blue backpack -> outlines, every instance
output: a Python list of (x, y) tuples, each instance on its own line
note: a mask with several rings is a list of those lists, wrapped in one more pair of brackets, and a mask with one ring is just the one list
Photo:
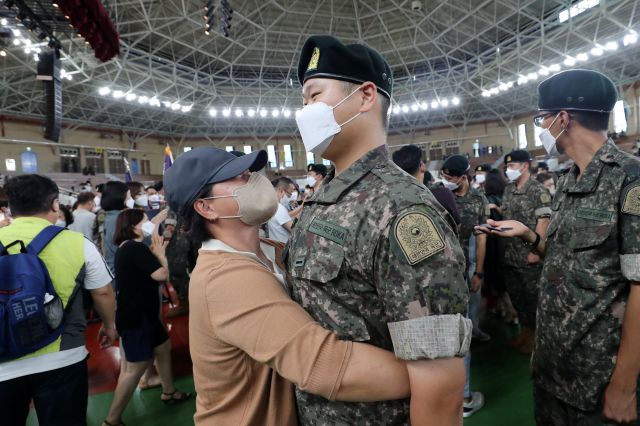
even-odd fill
[[(27, 247), (19, 239), (4, 247), (0, 241), (0, 362), (9, 361), (34, 352), (52, 343), (62, 334), (65, 311), (53, 285), (47, 269), (38, 255), (64, 228), (51, 225), (40, 232)], [(15, 254), (9, 254), (7, 249), (17, 244), (21, 245), (20, 252)], [(71, 305), (71, 298), (67, 306)]]

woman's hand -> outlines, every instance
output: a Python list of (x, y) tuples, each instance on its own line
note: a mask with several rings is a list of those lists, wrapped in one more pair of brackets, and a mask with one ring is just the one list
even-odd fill
[(488, 218), (487, 223), (495, 228), (506, 229), (501, 231), (494, 230), (481, 226), (476, 226), (475, 229), (483, 232), (487, 234), (497, 235), (503, 237), (518, 237), (525, 238), (532, 231), (526, 226), (518, 221), (513, 220), (497, 221), (492, 220)]
[(156, 227), (160, 224), (166, 220), (168, 213), (168, 209), (166, 208), (162, 210), (151, 219), (151, 221)]
[(155, 256), (160, 260), (166, 259), (166, 248), (168, 244), (168, 241), (165, 241), (163, 236), (157, 234), (156, 232), (151, 235), (151, 244), (150, 249)]

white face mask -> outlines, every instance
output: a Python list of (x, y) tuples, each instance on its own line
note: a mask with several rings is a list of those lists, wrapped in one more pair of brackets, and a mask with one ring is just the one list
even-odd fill
[(148, 197), (146, 194), (140, 196), (135, 199), (135, 205), (143, 207), (148, 207)]
[(155, 194), (148, 196), (148, 200), (151, 208), (154, 209), (159, 209), (160, 207), (160, 199), (159, 195)]
[(565, 130), (564, 128), (556, 138), (551, 133), (549, 129), (555, 122), (559, 115), (558, 113), (554, 119), (549, 127), (541, 130), (539, 134), (539, 138), (545, 149), (548, 155), (553, 156), (561, 156), (557, 148), (557, 139)]
[(297, 201), (299, 195), (297, 191), (294, 191), (291, 196), (291, 201), (293, 202)]
[(134, 206), (134, 200), (130, 198), (125, 201), (126, 208), (133, 208)]
[(305, 106), (296, 117), (296, 121), (302, 137), (303, 143), (307, 152), (311, 152), (318, 156), (322, 156), (332, 141), (335, 135), (340, 132), (342, 127), (350, 122), (361, 114), (360, 112), (340, 125), (336, 122), (333, 110), (345, 101), (360, 89), (359, 87), (344, 98), (334, 106), (332, 107), (322, 102), (318, 102)]
[(150, 221), (146, 221), (146, 222), (142, 224), (141, 228), (144, 236), (146, 237), (151, 236), (155, 228), (155, 224)]
[(94, 200), (95, 207), (100, 207), (101, 198), (97, 196), (96, 197), (95, 195)]
[(315, 187), (315, 186), (317, 182), (315, 178), (311, 176), (308, 176), (306, 181), (308, 186), (313, 187), (311, 188)]
[(442, 182), (445, 187), (446, 188), (452, 191), (455, 191), (457, 188), (458, 190), (459, 184), (457, 183), (451, 182), (443, 178), (442, 181)]
[(477, 174), (475, 177), (475, 181), (479, 184), (481, 184), (485, 182), (486, 180), (486, 178), (484, 174)]
[(520, 170), (516, 169), (516, 170), (508, 168), (505, 173), (509, 181), (512, 182), (516, 181), (522, 174), (522, 172)]
[(64, 220), (58, 219), (55, 224), (56, 226), (63, 227), (63, 228), (66, 227), (66, 222)]

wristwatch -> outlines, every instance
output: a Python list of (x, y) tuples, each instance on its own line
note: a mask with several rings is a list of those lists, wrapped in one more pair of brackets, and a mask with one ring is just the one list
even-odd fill
[(477, 276), (481, 279), (485, 278), (484, 277), (484, 273), (482, 272), (474, 272), (473, 276), (474, 275)]
[(533, 231), (536, 236), (536, 238), (534, 242), (532, 243), (525, 241), (524, 240), (524, 245), (527, 247), (532, 249), (536, 249), (541, 240), (541, 236), (535, 231)]

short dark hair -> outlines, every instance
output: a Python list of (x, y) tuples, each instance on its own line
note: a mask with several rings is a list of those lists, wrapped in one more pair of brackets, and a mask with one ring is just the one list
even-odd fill
[(485, 195), (490, 196), (497, 196), (501, 197), (503, 194), (506, 186), (506, 182), (500, 170), (496, 169), (493, 169), (487, 172), (486, 178), (484, 186)]
[(67, 206), (60, 204), (60, 212), (61, 210), (65, 219), (65, 223), (67, 227), (72, 224), (73, 224), (74, 220), (74, 217), (71, 211)]
[(103, 190), (100, 204), (102, 209), (106, 211), (121, 210), (126, 208), (125, 202), (126, 200), (126, 195), (129, 189), (125, 183), (117, 181), (110, 181), (105, 184)]
[(95, 196), (92, 192), (83, 192), (78, 195), (77, 200), (77, 204), (85, 204), (94, 200)]
[(135, 197), (138, 193), (145, 192), (145, 186), (141, 183), (136, 181), (132, 181), (130, 182), (126, 182), (126, 184), (129, 190), (132, 197)]
[(117, 218), (114, 232), (113, 243), (114, 245), (118, 246), (125, 241), (139, 237), (135, 234), (134, 227), (144, 219), (144, 211), (137, 209), (125, 209), (119, 213)]
[(156, 191), (161, 191), (163, 188), (163, 180), (160, 180), (154, 184), (154, 189), (155, 187)]
[(53, 201), (58, 198), (59, 192), (58, 187), (54, 181), (47, 177), (35, 174), (26, 174), (10, 178), (6, 183), (4, 188), (6, 192), (12, 214), (16, 216), (24, 216), (35, 215), (50, 212)]
[[(388, 129), (389, 121), (389, 114), (390, 100), (386, 96), (382, 95), (378, 91), (378, 96), (380, 100), (381, 104), (381, 113), (382, 123), (384, 130)], [(345, 94), (349, 94), (358, 87), (361, 85), (344, 81), (343, 84), (343, 89)]]
[(275, 189), (288, 189), (289, 185), (294, 185), (295, 187), (295, 184), (292, 179), (283, 176), (273, 180), (272, 183)]
[(394, 152), (392, 156), (393, 162), (410, 175), (414, 175), (418, 170), (422, 161), (423, 152), (421, 148), (415, 145), (407, 145)]
[(594, 131), (607, 131), (609, 126), (609, 113), (605, 113), (584, 111), (571, 111), (570, 114), (581, 126), (589, 130)]
[(548, 173), (541, 173), (536, 176), (536, 180), (541, 183), (543, 184), (550, 179), (554, 181), (555, 184), (556, 180), (552, 174)]
[[(198, 247), (205, 241), (214, 237), (209, 232), (206, 226), (207, 222), (195, 209), (192, 204), (185, 209), (185, 213), (181, 218), (182, 221), (181, 228), (186, 234), (187, 238), (191, 240), (194, 247)], [(214, 184), (208, 184), (199, 192), (195, 199), (205, 198), (210, 196)]]

